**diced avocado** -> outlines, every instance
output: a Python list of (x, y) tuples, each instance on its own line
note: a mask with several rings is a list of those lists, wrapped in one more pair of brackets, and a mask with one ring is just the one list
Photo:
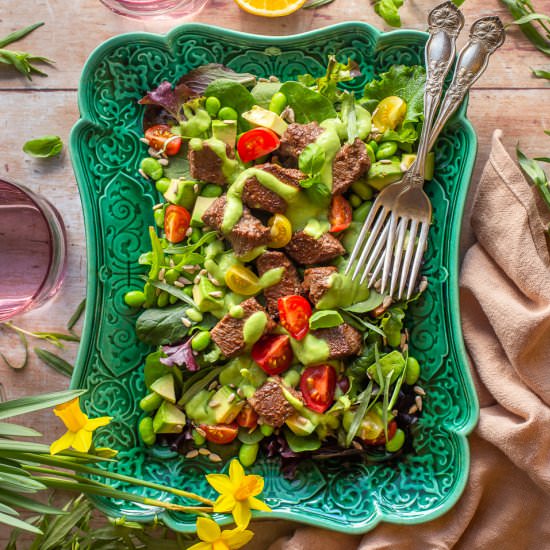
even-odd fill
[(216, 199), (216, 197), (206, 197), (198, 196), (195, 202), (191, 218), (191, 225), (195, 227), (200, 227), (204, 226), (204, 222), (202, 221), (202, 217), (205, 212), (211, 205)]
[(181, 410), (171, 403), (167, 401), (163, 401), (153, 420), (153, 429), (155, 433), (181, 433), (186, 422), (186, 416)]
[(197, 182), (192, 180), (172, 179), (169, 187), (164, 194), (164, 197), (167, 201), (177, 205), (183, 206), (189, 210), (192, 209), (195, 202), (196, 195), (195, 188)]
[(256, 105), (249, 111), (243, 113), (242, 117), (254, 126), (258, 126), (268, 128), (272, 130), (277, 134), (281, 136), (286, 132), (287, 124), (280, 116), (273, 112)]
[[(435, 156), (433, 152), (429, 152), (426, 158), (425, 165), (425, 180), (429, 181), (433, 178), (434, 172), (434, 168)], [(400, 166), (402, 171), (407, 170), (413, 163), (416, 159), (417, 155), (415, 154), (402, 154)]]
[(204, 388), (191, 398), (185, 405), (185, 413), (189, 418), (198, 424), (208, 424), (210, 425), (215, 424), (214, 411), (208, 405), (211, 399), (214, 394), (214, 390), (209, 391)]
[[(207, 277), (203, 276), (199, 279), (199, 283), (194, 285), (193, 290), (193, 299), (200, 312), (204, 312), (216, 310), (223, 307), (224, 303), (223, 291), (220, 290), (220, 287), (216, 287)], [(222, 292), (222, 296), (216, 298), (216, 294), (212, 297), (211, 293), (215, 293)]]
[(316, 429), (316, 425), (310, 420), (298, 414), (294, 414), (286, 420), (286, 424), (291, 431), (295, 434), (299, 436), (307, 436), (311, 434)]
[(231, 423), (237, 416), (244, 405), (245, 401), (239, 398), (236, 392), (228, 386), (221, 386), (211, 399), (209, 406), (214, 409), (214, 416), (217, 423)]
[(379, 161), (372, 164), (368, 174), (367, 183), (379, 191), (398, 180), (403, 176), (399, 162), (391, 162), (387, 163), (383, 161)]
[(416, 159), (417, 155), (415, 154), (403, 154), (401, 158), (401, 163), (400, 167), (403, 172), (410, 168)]
[(237, 122), (234, 120), (212, 120), (212, 131), (213, 137), (222, 141), (234, 149), (237, 135)]
[[(390, 383), (394, 383), (401, 374), (406, 364), (403, 356), (399, 351), (395, 350), (383, 356), (379, 359), (380, 369), (384, 378), (393, 370), (393, 373), (390, 380)], [(368, 375), (379, 384), (380, 384), (376, 362), (367, 368)]]
[(169, 373), (159, 378), (151, 385), (151, 389), (167, 401), (171, 403), (175, 403), (176, 399), (175, 392), (175, 383), (173, 374)]

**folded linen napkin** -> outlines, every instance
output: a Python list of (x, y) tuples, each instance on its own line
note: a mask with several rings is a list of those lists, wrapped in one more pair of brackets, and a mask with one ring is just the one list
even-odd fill
[(550, 254), (545, 229), (550, 221), (550, 212), (526, 181), (502, 145), (498, 129), (493, 136), (492, 150), (479, 184), (472, 215), (472, 226), (476, 241), (467, 252), (463, 262), (460, 284), (463, 331), (481, 408), (479, 424), (470, 438), (471, 452), (471, 469), (468, 485), (456, 506), (441, 518), (424, 524), (409, 526), (382, 524), (364, 536), (353, 536), (289, 524), (272, 522), (256, 525), (257, 539), (249, 548), (276, 550), (396, 550), (457, 549), (480, 550), (497, 548), (501, 550), (550, 549)]

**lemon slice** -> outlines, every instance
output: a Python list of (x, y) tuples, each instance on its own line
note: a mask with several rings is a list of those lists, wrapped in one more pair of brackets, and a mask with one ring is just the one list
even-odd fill
[(245, 11), (255, 15), (267, 17), (276, 17), (289, 15), (302, 7), (306, 0), (235, 0), (239, 7)]

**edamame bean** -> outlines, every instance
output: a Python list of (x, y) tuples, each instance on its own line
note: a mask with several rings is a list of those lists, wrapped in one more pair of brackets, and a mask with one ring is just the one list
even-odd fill
[(201, 331), (194, 336), (191, 341), (191, 348), (195, 351), (202, 351), (207, 348), (211, 340), (211, 336), (209, 331)]
[(373, 196), (373, 189), (364, 181), (359, 180), (353, 183), (351, 187), (352, 191), (356, 194), (363, 200), (370, 200)]
[(370, 140), (368, 143), (368, 144), (371, 148), (375, 155), (378, 149), (378, 143), (374, 140)]
[(403, 445), (405, 441), (405, 435), (404, 431), (398, 428), (395, 433), (392, 439), (385, 444), (386, 450), (390, 452), (395, 452), (399, 450)]
[(237, 120), (238, 118), (238, 114), (236, 110), (230, 107), (223, 107), (219, 110), (218, 114), (218, 118), (221, 120)]
[(152, 392), (142, 398), (139, 405), (142, 410), (146, 412), (151, 412), (159, 408), (162, 403), (163, 399), (160, 395), (155, 392)]
[(192, 285), (188, 285), (183, 288), (183, 292), (189, 296), (192, 297), (193, 293), (193, 287)]
[(163, 194), (167, 191), (171, 183), (171, 179), (164, 177), (162, 177), (155, 182), (155, 186), (158, 191)]
[(171, 284), (175, 282), (180, 276), (180, 272), (178, 270), (174, 269), (168, 269), (165, 273), (164, 278), (167, 283)]
[(248, 467), (253, 465), (255, 463), (259, 449), (259, 443), (253, 444), (242, 444), (239, 451), (239, 460), (244, 467)]
[(361, 199), (358, 195), (352, 194), (349, 197), (349, 201), (352, 208), (357, 208), (362, 204), (362, 200)]
[(280, 115), (287, 105), (287, 97), (281, 92), (276, 92), (271, 98), (269, 106), (269, 110), (279, 115)]
[(197, 323), (201, 322), (203, 319), (203, 317), (202, 313), (197, 310), (193, 308), (189, 308), (185, 312), (188, 318), (193, 321)]
[(365, 145), (367, 152), (368, 156), (372, 164), (373, 163), (376, 161), (375, 153), (371, 146), (367, 144)]
[(164, 219), (165, 215), (163, 209), (158, 209), (154, 211), (154, 216), (155, 224), (160, 228), (164, 227)]
[(202, 189), (201, 194), (201, 196), (206, 197), (212, 198), (215, 197), (220, 197), (223, 192), (223, 190), (221, 186), (214, 184), (208, 184)]
[(353, 221), (360, 222), (365, 221), (370, 210), (372, 206), (372, 201), (365, 201), (362, 205), (353, 211), (352, 217)]
[(409, 356), (407, 360), (406, 368), (405, 379), (406, 384), (411, 385), (415, 384), (419, 378), (421, 369), (419, 364), (417, 360), (413, 357)]
[(157, 159), (151, 157), (147, 157), (142, 160), (140, 166), (141, 170), (149, 177), (154, 180), (159, 180), (163, 175), (163, 168)]
[(140, 421), (138, 431), (139, 429), (139, 434), (141, 438), (146, 445), (153, 445), (156, 440), (156, 435), (153, 429), (153, 419), (150, 417), (145, 417)]
[(159, 295), (157, 300), (157, 304), (159, 308), (163, 308), (167, 306), (169, 301), (169, 297), (170, 297), (169, 293), (165, 291), (162, 291)]
[(218, 113), (220, 109), (221, 105), (221, 104), (218, 98), (214, 96), (211, 96), (206, 99), (205, 104), (205, 108), (209, 115), (213, 117), (215, 117)]
[(206, 442), (206, 440), (204, 436), (200, 434), (195, 430), (193, 430), (192, 433), (192, 437), (195, 444), (200, 447), (201, 446)]
[(156, 290), (154, 286), (149, 283), (145, 283), (143, 293), (144, 291), (145, 299), (143, 305), (144, 308), (149, 308), (153, 306), (156, 302)]
[(200, 229), (196, 227), (194, 227), (190, 236), (189, 239), (191, 243), (197, 243), (200, 239), (202, 237), (202, 233)]
[(135, 290), (134, 291), (130, 291), (125, 294), (124, 300), (127, 305), (131, 307), (139, 307), (143, 305), (146, 300), (145, 292)]
[(377, 160), (388, 159), (393, 156), (396, 152), (398, 147), (396, 142), (389, 141), (382, 143), (378, 146), (378, 149), (375, 154)]
[(265, 424), (261, 424), (260, 426), (260, 430), (262, 434), (266, 437), (267, 437), (273, 434), (274, 429), (273, 426), (272, 426)]
[(172, 306), (173, 305), (178, 301), (178, 297), (173, 295), (170, 295), (169, 302)]

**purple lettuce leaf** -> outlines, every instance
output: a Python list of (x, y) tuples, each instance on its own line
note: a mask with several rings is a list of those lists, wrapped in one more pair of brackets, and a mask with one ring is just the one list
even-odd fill
[(211, 63), (199, 67), (189, 72), (180, 78), (178, 85), (182, 84), (186, 86), (196, 94), (202, 95), (210, 84), (216, 80), (222, 79), (241, 83), (246, 86), (255, 84), (256, 78), (253, 74), (247, 73), (238, 73), (223, 65)]
[(162, 350), (166, 355), (166, 357), (159, 358), (161, 363), (167, 366), (172, 366), (185, 367), (188, 371), (193, 372), (198, 371), (200, 368), (196, 360), (190, 345), (191, 340), (190, 339), (182, 344), (171, 346), (162, 346)]
[(185, 119), (182, 110), (183, 104), (191, 98), (198, 95), (185, 84), (179, 84), (173, 87), (171, 83), (167, 81), (163, 81), (157, 88), (148, 92), (139, 102), (140, 104), (160, 106), (173, 117), (178, 123)]

